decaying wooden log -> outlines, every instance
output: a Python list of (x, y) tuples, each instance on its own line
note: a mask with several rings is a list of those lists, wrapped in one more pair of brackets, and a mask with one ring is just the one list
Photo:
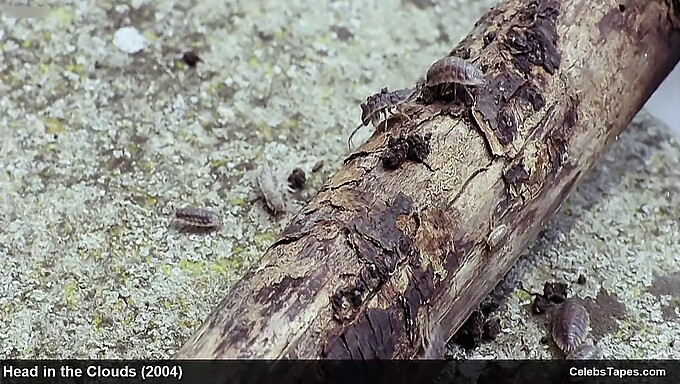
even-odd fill
[(430, 95), (406, 110), (416, 125), (404, 119), (391, 119), (386, 132), (378, 132), (345, 161), (345, 165), (295, 218), (253, 268), (232, 290), (180, 351), (176, 358), (414, 358), (426, 351), (434, 334), (452, 335), (513, 264), (523, 249), (532, 241), (608, 145), (630, 121), (680, 58), (680, 12), (671, 0), (509, 0), (486, 12), (472, 31), (451, 53), (473, 63), (486, 74), (487, 84), (458, 94), (457, 99)]

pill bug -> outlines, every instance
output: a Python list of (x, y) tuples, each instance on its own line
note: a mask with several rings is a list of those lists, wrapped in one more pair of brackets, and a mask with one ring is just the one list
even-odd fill
[(186, 207), (177, 211), (176, 210), (174, 224), (180, 228), (188, 230), (215, 230), (221, 228), (221, 224), (219, 216), (214, 212), (206, 208)]
[(504, 239), (507, 233), (507, 225), (501, 224), (492, 230), (489, 235), (487, 239), (487, 243), (490, 250), (495, 250), (500, 244)]
[(461, 58), (454, 56), (447, 56), (433, 63), (427, 72), (425, 85), (430, 88), (444, 85), (440, 91), (441, 95), (449, 85), (453, 84), (455, 93), (455, 84), (460, 84), (466, 86), (477, 86), (485, 83), (485, 75), (477, 67)]
[(285, 212), (285, 204), (281, 190), (280, 185), (276, 180), (272, 171), (268, 164), (263, 164), (257, 177), (258, 186), (267, 206), (275, 215), (279, 213)]
[(420, 87), (405, 88), (390, 92), (387, 87), (383, 87), (379, 92), (367, 97), (366, 102), (360, 105), (362, 111), (361, 122), (352, 132), (348, 140), (348, 148), (351, 149), (352, 144), (351, 142), (353, 137), (360, 128), (372, 124), (378, 129), (381, 122), (386, 126), (388, 118), (390, 114), (395, 116), (399, 115), (403, 116), (412, 122), (411, 118), (403, 112), (403, 105), (409, 101), (413, 100), (420, 90)]
[(598, 346), (594, 345), (591, 341), (588, 340), (566, 356), (566, 359), (571, 360), (600, 360), (604, 358), (604, 354), (602, 350)]
[(567, 355), (582, 345), (588, 333), (590, 319), (587, 311), (584, 306), (571, 299), (567, 299), (561, 306), (555, 315), (553, 320), (552, 331), (552, 337), (558, 347)]

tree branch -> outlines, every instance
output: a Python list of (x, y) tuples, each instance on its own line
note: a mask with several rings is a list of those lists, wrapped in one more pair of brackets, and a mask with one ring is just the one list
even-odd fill
[(526, 246), (531, 242), (610, 143), (630, 121), (680, 58), (680, 17), (671, 0), (629, 0), (624, 2), (577, 0), (508, 0), (487, 12), (451, 54), (466, 58), (486, 74), (487, 85), (457, 93), (462, 102), (440, 97), (416, 102), (405, 111), (416, 123), (391, 118), (386, 131), (374, 134), (296, 217), (248, 274), (240, 281), (178, 353), (177, 358), (413, 358), (427, 349), (433, 335), (451, 336), (506, 273)]

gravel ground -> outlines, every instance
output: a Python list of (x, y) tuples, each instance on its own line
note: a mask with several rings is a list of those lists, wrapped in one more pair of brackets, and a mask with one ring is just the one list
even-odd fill
[[(382, 87), (399, 88), (413, 84), (434, 60), (445, 55), (494, 1), (395, 0), (201, 1), (165, 0), (117, 2), (63, 1), (44, 18), (0, 18), (0, 166), (0, 271), (0, 353), (0, 358), (170, 358), (299, 208), (342, 163), (348, 135), (360, 118), (359, 102)], [(609, 358), (680, 358), (680, 295), (680, 145), (664, 126), (642, 112), (593, 170), (510, 274), (508, 282), (521, 280), (528, 291), (540, 291), (544, 280), (574, 282), (581, 273), (587, 277), (585, 285), (572, 284), (571, 292), (591, 303), (594, 339)], [(554, 348), (540, 341), (546, 332), (541, 320), (529, 314), (530, 294), (514, 289), (500, 312), (502, 334), (472, 352), (454, 351), (457, 356), (557, 358)], [(289, 213), (273, 218), (260, 201), (252, 202), (256, 169), (269, 161), (281, 183), (296, 166), (308, 172), (307, 192), (288, 197)], [(223, 217), (223, 230), (207, 235), (187, 234), (168, 227), (175, 209), (186, 205), (209, 206)], [(185, 51), (194, 50), (202, 59), (194, 69), (180, 59)], [(372, 133), (364, 128), (354, 139), (358, 144)], [(317, 173), (310, 171), (321, 160), (325, 166)]]

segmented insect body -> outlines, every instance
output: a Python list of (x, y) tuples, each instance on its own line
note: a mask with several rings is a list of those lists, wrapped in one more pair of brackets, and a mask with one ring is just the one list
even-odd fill
[(367, 126), (372, 123), (377, 129), (382, 121), (385, 124), (387, 124), (387, 119), (390, 114), (405, 116), (409, 121), (413, 121), (408, 115), (404, 114), (402, 108), (404, 104), (414, 99), (417, 95), (420, 89), (419, 87), (405, 88), (390, 92), (387, 87), (383, 87), (379, 92), (367, 97), (366, 102), (360, 105), (362, 111), (361, 120), (362, 124), (358, 125), (351, 134), (348, 140), (348, 146), (351, 150), (351, 141), (356, 132), (363, 126)]
[(485, 83), (485, 77), (483, 73), (472, 64), (458, 57), (452, 56), (447, 56), (433, 63), (427, 73), (426, 85), (430, 87), (447, 83), (456, 83), (464, 85), (475, 86), (480, 85)]
[(472, 64), (458, 57), (452, 56), (447, 56), (433, 63), (427, 73), (425, 86), (429, 87), (444, 86), (440, 93), (444, 93), (445, 89), (452, 84), (460, 84), (466, 86), (476, 86), (484, 84), (486, 82), (484, 74)]
[(502, 224), (492, 230), (487, 239), (487, 244), (491, 250), (495, 250), (500, 244), (504, 239), (504, 238), (507, 233), (507, 226), (504, 224)]
[(185, 207), (185, 208), (178, 210), (175, 215), (175, 224), (186, 229), (197, 229), (210, 230), (219, 229), (221, 226), (220, 217), (214, 212), (205, 208)]
[(285, 203), (280, 188), (269, 165), (263, 164), (257, 178), (258, 185), (266, 204), (274, 214), (277, 214), (285, 211)]
[(552, 328), (552, 337), (558, 347), (567, 355), (582, 345), (587, 336), (590, 319), (587, 310), (580, 304), (571, 299), (567, 299), (562, 305), (555, 315)]
[(573, 360), (599, 360), (604, 358), (604, 354), (602, 350), (598, 347), (590, 342), (586, 341), (580, 346), (566, 356), (566, 359)]

